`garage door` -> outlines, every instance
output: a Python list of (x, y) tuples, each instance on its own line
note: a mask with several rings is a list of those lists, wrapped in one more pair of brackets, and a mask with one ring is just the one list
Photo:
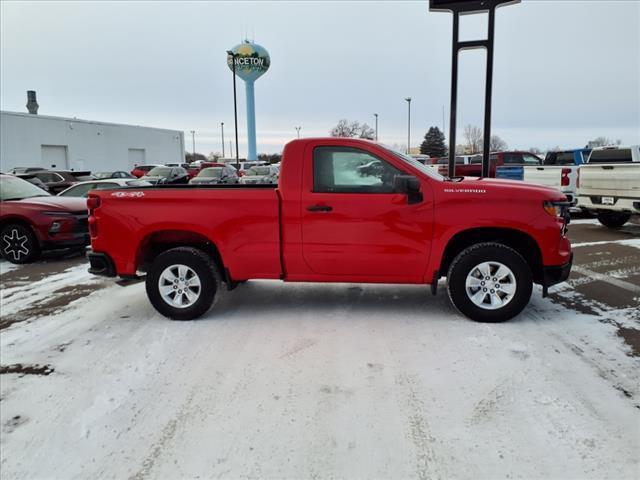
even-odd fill
[(65, 169), (69, 168), (67, 161), (67, 145), (41, 145), (41, 166), (46, 168)]
[(145, 164), (145, 149), (129, 148), (128, 150), (128, 154), (129, 166), (140, 165)]

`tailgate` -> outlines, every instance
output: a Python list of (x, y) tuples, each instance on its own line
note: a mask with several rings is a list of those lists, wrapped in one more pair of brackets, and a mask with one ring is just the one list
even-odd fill
[(560, 189), (561, 187), (561, 174), (563, 166), (526, 166), (524, 169), (524, 181), (526, 182), (538, 184)]
[(640, 163), (632, 163), (615, 165), (607, 164), (588, 164), (580, 166), (580, 195), (592, 195), (596, 196), (605, 195), (619, 197), (627, 197), (640, 198)]

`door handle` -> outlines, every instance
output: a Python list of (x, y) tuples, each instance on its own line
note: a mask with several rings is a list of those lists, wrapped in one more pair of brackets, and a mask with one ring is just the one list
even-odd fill
[(324, 205), (313, 205), (306, 207), (307, 211), (314, 212), (329, 212), (333, 210), (334, 209), (330, 206)]

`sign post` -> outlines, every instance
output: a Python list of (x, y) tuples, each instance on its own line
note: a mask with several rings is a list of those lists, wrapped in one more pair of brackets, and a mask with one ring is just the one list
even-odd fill
[[(485, 48), (487, 52), (485, 95), (484, 128), (482, 171), (481, 177), (487, 177), (489, 173), (489, 163), (491, 128), (492, 89), (493, 67), (493, 58), (495, 15), (496, 8), (507, 4), (519, 3), (521, 0), (430, 0), (429, 7), (430, 11), (444, 11), (453, 13), (451, 100), (450, 112), (449, 153), (449, 164), (448, 169), (450, 178), (455, 176), (456, 123), (457, 97), (458, 63), (459, 52), (466, 49)], [(487, 38), (483, 40), (459, 41), (459, 18), (461, 14), (484, 13), (488, 11), (488, 27)]]

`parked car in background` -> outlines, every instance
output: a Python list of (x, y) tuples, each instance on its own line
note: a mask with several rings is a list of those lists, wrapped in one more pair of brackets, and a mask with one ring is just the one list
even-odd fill
[(45, 191), (49, 192), (49, 190), (48, 186), (32, 173), (25, 173), (21, 174), (15, 174), (17, 177), (27, 181), (40, 188)]
[(423, 164), (427, 164), (431, 163), (431, 158), (429, 155), (423, 154), (412, 154), (410, 156), (419, 162)]
[[(482, 161), (482, 154), (476, 154), (474, 155), (456, 155), (454, 160), (456, 167), (456, 176), (460, 176), (460, 174), (457, 167), (460, 165), (469, 165), (473, 159), (475, 161)], [(435, 158), (433, 165), (438, 165), (437, 170), (440, 175), (448, 176), (448, 170), (449, 156)]]
[(238, 184), (239, 178), (235, 169), (235, 168), (228, 166), (218, 166), (214, 167), (203, 168), (196, 177), (192, 178), (189, 182), (191, 184)]
[[(489, 161), (489, 177), (500, 178), (505, 178), (515, 180), (523, 180), (523, 166), (528, 165), (542, 165), (542, 159), (534, 154), (529, 152), (519, 151), (512, 151), (510, 152), (494, 152), (490, 154)], [(456, 165), (455, 176), (473, 176), (480, 177), (482, 173), (482, 153), (470, 156), (468, 164)], [(440, 166), (439, 173), (448, 176), (448, 166)]]
[(549, 186), (558, 189), (567, 196), (567, 199), (573, 207), (577, 202), (577, 188), (579, 173), (579, 169), (584, 159), (583, 155), (588, 155), (589, 149), (577, 149), (575, 150), (569, 150), (552, 152), (548, 152), (543, 162), (543, 165), (527, 165), (523, 167), (523, 180), (526, 182)]
[(139, 187), (152, 185), (151, 183), (134, 177), (127, 179), (108, 179), (87, 181), (78, 183), (59, 193), (58, 196), (69, 197), (81, 197), (86, 198), (90, 190), (100, 190), (127, 187)]
[(148, 171), (146, 175), (139, 178), (153, 184), (186, 184), (189, 180), (189, 176), (186, 170), (181, 167), (173, 167), (159, 166)]
[(138, 178), (130, 173), (123, 171), (104, 171), (102, 172), (93, 172), (93, 177), (98, 180), (105, 179), (131, 179)]
[(156, 167), (163, 166), (165, 165), (155, 164), (146, 164), (144, 165), (138, 165), (134, 166), (134, 167), (130, 173), (134, 176), (138, 178), (139, 178), (145, 175), (151, 170)]
[(89, 171), (55, 171), (43, 170), (33, 172), (31, 173), (35, 176), (47, 186), (51, 194), (56, 194), (64, 190), (72, 185), (81, 181), (92, 180), (93, 178)]
[(45, 168), (41, 167), (14, 167), (14, 168), (8, 171), (8, 173), (16, 175), (19, 174), (23, 174), (35, 172), (35, 171), (46, 170)]
[(279, 175), (279, 165), (263, 165), (250, 167), (240, 179), (240, 183), (245, 184), (277, 184)]
[(640, 144), (629, 147), (605, 147), (593, 149), (588, 158), (587, 162), (580, 167), (580, 175), (578, 189), (578, 207), (597, 215), (598, 220), (605, 226), (613, 229), (622, 227), (634, 214), (640, 214)]
[(181, 167), (185, 169), (186, 171), (189, 167), (189, 163), (167, 163), (163, 165), (165, 166), (174, 167)]
[(86, 200), (77, 198), (64, 198), (53, 196), (34, 185), (20, 178), (9, 175), (0, 175), (0, 254), (4, 259), (17, 264), (28, 263), (37, 259), (41, 251), (46, 250), (68, 248), (84, 248), (89, 242)]
[(200, 162), (195, 162), (189, 165), (187, 169), (188, 174), (191, 179), (197, 176), (203, 169), (213, 167), (219, 167), (232, 166), (224, 163), (215, 162), (211, 162), (199, 161)]
[[(249, 169), (254, 166), (260, 166), (269, 165), (269, 163), (265, 161), (239, 161), (239, 168), (237, 168), (238, 176), (240, 177), (244, 176)], [(235, 168), (237, 167), (235, 161), (227, 163)]]

